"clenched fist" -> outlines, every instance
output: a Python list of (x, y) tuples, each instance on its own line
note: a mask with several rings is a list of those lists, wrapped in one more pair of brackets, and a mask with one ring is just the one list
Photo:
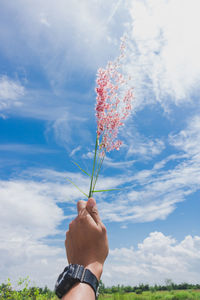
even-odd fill
[(106, 229), (104, 225), (101, 221), (98, 211), (95, 200), (93, 198), (89, 198), (87, 202), (85, 201), (79, 201), (77, 205), (78, 214), (76, 218), (69, 224), (69, 229), (66, 233), (66, 237), (65, 244), (68, 262), (71, 264), (79, 264), (90, 270), (97, 278), (99, 281), (102, 273), (104, 261), (105, 261), (109, 251), (108, 244)]

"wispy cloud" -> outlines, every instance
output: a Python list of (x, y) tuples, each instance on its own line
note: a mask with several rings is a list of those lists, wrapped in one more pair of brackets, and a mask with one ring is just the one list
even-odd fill
[(79, 146), (75, 148), (71, 151), (70, 156), (71, 157), (72, 157), (78, 152), (81, 150), (81, 146)]
[[(129, 177), (125, 176), (124, 179), (124, 184), (130, 186), (130, 191), (126, 191), (126, 197), (119, 195), (115, 201), (102, 204), (102, 209), (105, 220), (120, 221), (141, 222), (152, 221), (158, 219), (166, 219), (169, 214), (174, 211), (176, 207), (176, 203), (183, 201), (191, 194), (200, 189), (200, 157), (199, 153), (200, 143), (200, 121), (199, 117), (193, 117), (190, 121), (187, 127), (178, 134), (169, 137), (170, 143), (182, 151), (175, 155), (171, 155), (157, 163), (151, 170), (143, 170)], [(173, 166), (167, 166), (165, 165), (173, 160)]]
[(130, 134), (129, 137), (129, 145), (127, 153), (128, 156), (135, 156), (139, 157), (143, 159), (151, 159), (156, 156), (160, 154), (165, 148), (164, 142), (160, 139), (156, 138), (154, 140), (150, 139), (147, 138), (141, 135), (132, 133), (130, 139)]
[(194, 115), (189, 121), (188, 119), (188, 124), (186, 128), (182, 130), (177, 134), (170, 134), (170, 141), (171, 145), (172, 145), (178, 149), (184, 151), (184, 152), (188, 157), (192, 157), (198, 159), (200, 142), (200, 119), (199, 115)]
[(54, 153), (58, 151), (58, 150), (51, 149), (42, 147), (43, 146), (37, 145), (19, 144), (0, 144), (0, 151), (12, 152), (16, 152), (20, 153), (29, 154), (48, 153)]
[(130, 168), (136, 161), (137, 160), (121, 161), (113, 161), (111, 158), (107, 157), (104, 160), (104, 165), (108, 167), (115, 168), (120, 168), (118, 169), (123, 168), (121, 169)]
[(0, 79), (0, 110), (3, 110), (9, 108), (13, 106), (19, 106), (22, 104), (21, 99), (21, 97), (23, 97), (25, 93), (25, 89), (23, 85), (19, 82), (9, 78), (6, 76), (1, 76)]
[(135, 89), (136, 99), (135, 105), (137, 109), (141, 109), (141, 107), (157, 101), (168, 111), (171, 104), (179, 105), (192, 102), (192, 95), (199, 89), (200, 67), (199, 57), (200, 47), (200, 39), (198, 33), (198, 29), (200, 26), (200, 21), (198, 15), (200, 4), (198, 0), (186, 1), (175, 0), (166, 1), (162, 0), (150, 1), (140, 1), (136, 0), (129, 2), (131, 6), (130, 14), (132, 18), (132, 24), (129, 31), (130, 40), (129, 59), (127, 66), (127, 71), (131, 72)]
[[(61, 0), (57, 6), (56, 1), (43, 1), (42, 6), (39, 0), (31, 1), (28, 6), (25, 0), (21, 0), (18, 4), (14, 4), (11, 8), (5, 1), (2, 9), (2, 13), (7, 14), (17, 14), (20, 19), (12, 19), (12, 22), (6, 22), (4, 18), (1, 18), (1, 26), (7, 34), (0, 37), (1, 43), (0, 47), (3, 53), (9, 53), (9, 59), (15, 58), (16, 50), (18, 53), (18, 59), (25, 64), (33, 64), (35, 59), (39, 59), (42, 69), (41, 71), (45, 72), (51, 86), (57, 90), (66, 83), (66, 77), (70, 82), (69, 74), (79, 67), (79, 71), (82, 70), (84, 77), (90, 70), (96, 70), (98, 65), (106, 63), (108, 55), (112, 56), (114, 44), (113, 43), (112, 32), (115, 37), (114, 42), (117, 37), (121, 35), (123, 31), (125, 18), (120, 18), (118, 24), (109, 22), (117, 9), (115, 0), (107, 2), (102, 5), (102, 1), (95, 1), (95, 5), (87, 0), (80, 2), (76, 0), (67, 4), (64, 0)], [(104, 42), (104, 51), (101, 46)], [(16, 38), (16, 31), (18, 34)]]
[[(186, 200), (188, 196), (200, 189), (200, 158), (198, 149), (200, 148), (200, 124), (199, 117), (193, 117), (185, 129), (176, 134), (169, 136), (169, 141), (176, 149), (176, 154), (170, 155), (159, 161), (149, 169), (138, 171), (127, 170), (127, 165), (120, 163), (113, 167), (122, 167), (126, 168), (123, 174), (111, 177), (105, 176), (100, 176), (98, 184), (99, 189), (117, 188), (125, 187), (123, 192), (120, 191), (114, 195), (109, 194), (109, 202), (106, 201), (107, 194), (103, 194), (99, 200), (99, 206), (101, 213), (103, 219), (112, 222), (142, 222), (153, 221), (157, 219), (166, 219), (176, 208), (176, 203)], [(45, 173), (39, 172), (43, 177), (48, 179), (48, 174), (52, 174), (50, 178), (60, 178), (65, 176), (72, 179), (73, 182), (78, 182), (83, 191), (89, 184), (89, 179), (77, 173), (71, 173), (67, 172), (54, 174), (49, 170)], [(70, 188), (68, 192), (72, 199), (78, 199), (80, 196), (79, 192), (75, 191), (72, 193)], [(113, 161), (108, 159), (107, 163), (112, 165)], [(127, 161), (128, 166), (134, 162)]]
[[(168, 215), (174, 211), (177, 203), (185, 200), (191, 194), (200, 189), (200, 157), (198, 151), (200, 143), (200, 138), (199, 129), (200, 125), (199, 116), (192, 119), (186, 128), (179, 133), (169, 138), (170, 143), (181, 150), (181, 152), (167, 157), (159, 162), (150, 169), (138, 171), (127, 170), (127, 165), (123, 163), (119, 163), (118, 167), (124, 167), (126, 171), (123, 174), (114, 176), (99, 176), (98, 189), (120, 188), (124, 187), (124, 190), (114, 194), (116, 195), (109, 194), (109, 202), (106, 201), (107, 193), (101, 195), (97, 195), (98, 199), (99, 207), (103, 220), (111, 222), (142, 222), (153, 221), (157, 219), (166, 219)], [(32, 169), (23, 172), (18, 178), (22, 178), (28, 180), (36, 181), (38, 186), (49, 196), (55, 198), (57, 202), (62, 202), (69, 201), (72, 203), (82, 197), (81, 193), (66, 180), (68, 178), (77, 184), (83, 191), (87, 193), (87, 187), (89, 187), (89, 178), (80, 173), (65, 172), (61, 172), (45, 169), (42, 170)], [(127, 161), (129, 167), (133, 162)], [(40, 185), (39, 181), (47, 182)], [(107, 164), (114, 162), (108, 160)], [(173, 160), (173, 164), (169, 163)]]

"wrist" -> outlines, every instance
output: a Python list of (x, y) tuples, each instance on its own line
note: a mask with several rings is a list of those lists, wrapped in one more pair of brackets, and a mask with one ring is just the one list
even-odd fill
[(75, 283), (77, 284), (72, 285), (74, 286), (62, 297), (62, 300), (66, 300), (79, 299), (79, 300), (86, 299), (95, 299), (96, 297), (93, 290), (91, 286), (87, 284), (79, 282)]
[(103, 265), (97, 262), (95, 262), (90, 264), (89, 264), (85, 266), (85, 268), (90, 270), (96, 277), (98, 281), (100, 280), (103, 270)]

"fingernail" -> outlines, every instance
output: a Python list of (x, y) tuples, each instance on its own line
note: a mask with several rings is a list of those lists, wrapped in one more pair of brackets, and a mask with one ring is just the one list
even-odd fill
[(87, 202), (87, 205), (92, 208), (93, 207), (97, 204), (96, 203), (94, 199), (95, 198), (89, 198)]

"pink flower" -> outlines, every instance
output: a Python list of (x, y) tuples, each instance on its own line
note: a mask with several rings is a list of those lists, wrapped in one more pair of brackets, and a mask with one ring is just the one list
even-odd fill
[(118, 130), (119, 132), (119, 127), (123, 125), (124, 120), (129, 116), (131, 109), (131, 104), (133, 97), (133, 92), (131, 87), (127, 87), (127, 82), (122, 74), (118, 70), (120, 67), (120, 61), (124, 55), (125, 44), (123, 42), (121, 45), (121, 54), (118, 59), (114, 62), (109, 62), (105, 69), (100, 68), (97, 73), (97, 78), (96, 82), (97, 84), (96, 91), (97, 95), (96, 99), (97, 101), (96, 106), (97, 128), (97, 134), (99, 141), (100, 145), (100, 149), (108, 151), (108, 152), (114, 149), (118, 150), (122, 144), (121, 140), (117, 140)]

